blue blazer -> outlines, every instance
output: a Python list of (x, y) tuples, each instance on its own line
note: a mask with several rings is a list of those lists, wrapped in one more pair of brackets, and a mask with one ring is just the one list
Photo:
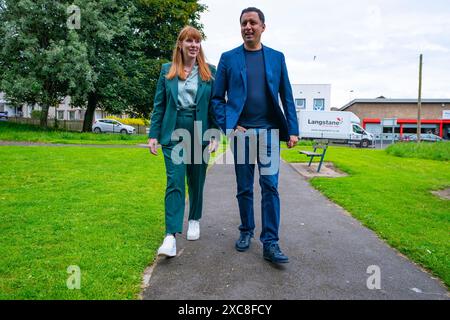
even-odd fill
[[(230, 51), (223, 53), (220, 59), (216, 74), (211, 103), (216, 124), (226, 133), (227, 129), (235, 129), (241, 113), (245, 104), (247, 96), (247, 78), (244, 45)], [(298, 122), (290, 83), (283, 53), (277, 51), (263, 45), (264, 59), (265, 63), (266, 79), (277, 117), (276, 122), (280, 131), (280, 140), (284, 141), (288, 141), (290, 135), (299, 135)], [(282, 108), (279, 103), (279, 96), (282, 103)]]

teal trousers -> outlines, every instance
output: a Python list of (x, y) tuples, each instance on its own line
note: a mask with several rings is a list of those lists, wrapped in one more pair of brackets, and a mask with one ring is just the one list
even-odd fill
[[(176, 125), (176, 129), (186, 129), (191, 134), (190, 152), (186, 149), (190, 146), (186, 146), (180, 149), (180, 144), (181, 140), (162, 146), (166, 168), (167, 182), (165, 197), (165, 216), (166, 234), (182, 233), (185, 206), (186, 182), (188, 187), (189, 205), (189, 220), (198, 220), (202, 217), (203, 199), (203, 192), (209, 158), (205, 159), (201, 156), (194, 157), (194, 144), (198, 142), (197, 151), (201, 150), (202, 154), (207, 146), (202, 144), (194, 138), (194, 124), (195, 116), (193, 111), (178, 111)], [(177, 155), (191, 160), (183, 163), (177, 163), (173, 157), (174, 147)], [(202, 159), (199, 164), (194, 162), (200, 158)]]

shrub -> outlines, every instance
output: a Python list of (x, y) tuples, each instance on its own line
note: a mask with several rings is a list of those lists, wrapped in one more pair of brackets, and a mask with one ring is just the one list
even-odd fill
[(113, 119), (118, 121), (124, 124), (129, 125), (144, 126), (148, 126), (149, 124), (149, 120), (141, 118), (125, 118), (123, 119), (118, 117), (112, 116), (108, 116), (107, 119)]
[(31, 113), (31, 118), (34, 119), (40, 119), (41, 115), (42, 112), (39, 110), (33, 110)]
[(415, 142), (397, 143), (389, 146), (386, 150), (388, 154), (400, 157), (413, 158), (418, 158), (435, 160), (442, 161), (450, 161), (450, 142), (446, 141), (442, 141), (440, 142), (423, 142), (419, 143)]

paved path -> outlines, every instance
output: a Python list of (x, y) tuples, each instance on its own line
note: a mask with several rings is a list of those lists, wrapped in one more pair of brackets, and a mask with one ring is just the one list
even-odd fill
[[(216, 164), (209, 171), (205, 188), (204, 216), (201, 222), (201, 239), (197, 241), (185, 241), (185, 234), (177, 237), (178, 257), (170, 259), (158, 259), (151, 272), (147, 274), (148, 285), (143, 294), (144, 299), (369, 299), (450, 299), (446, 288), (438, 281), (392, 249), (340, 207), (331, 202), (307, 183), (290, 165), (283, 163), (280, 170), (280, 191), (282, 211), (281, 215), (280, 246), (289, 257), (291, 262), (284, 266), (275, 266), (262, 259), (262, 246), (258, 239), (254, 240), (249, 251), (240, 254), (234, 248), (234, 243), (238, 236), (239, 215), (235, 194), (235, 180), (233, 166)], [(367, 270), (370, 265), (378, 265), (381, 273), (381, 290), (369, 290), (366, 283), (369, 276)], [(255, 214), (257, 228), (255, 234), (257, 239), (260, 231), (260, 199), (259, 186), (255, 180)]]
[(119, 144), (73, 144), (51, 143), (41, 143), (37, 142), (17, 141), (8, 141), (0, 140), (0, 146), (20, 146), (43, 147), (41, 146), (50, 147), (78, 147), (111, 148), (148, 148), (148, 146), (144, 144), (135, 144), (131, 145)]

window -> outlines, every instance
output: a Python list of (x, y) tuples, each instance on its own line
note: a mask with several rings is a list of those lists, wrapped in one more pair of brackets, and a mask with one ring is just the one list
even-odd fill
[(57, 119), (59, 120), (63, 120), (64, 118), (64, 111), (57, 111)]
[(360, 127), (356, 125), (353, 125), (353, 129), (354, 133), (360, 134), (364, 134), (365, 133), (363, 129)]
[(69, 111), (69, 120), (75, 120), (75, 111)]
[(313, 106), (313, 110), (319, 110), (324, 111), (325, 108), (324, 99), (314, 99)]
[(5, 104), (4, 103), (0, 103), (0, 112), (4, 112), (5, 110)]
[(295, 99), (296, 109), (306, 109), (306, 99)]
[[(392, 133), (392, 127), (383, 127), (383, 133)], [(394, 133), (400, 133), (400, 127), (398, 126), (397, 125), (394, 129)], [(404, 132), (405, 134), (405, 131)]]

